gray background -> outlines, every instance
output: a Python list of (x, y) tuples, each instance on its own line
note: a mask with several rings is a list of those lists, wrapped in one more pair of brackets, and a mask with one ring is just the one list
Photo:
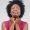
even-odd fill
[[(2, 30), (2, 22), (4, 21), (8, 21), (9, 17), (7, 16), (6, 7), (9, 1), (12, 1), (10, 0), (0, 0), (0, 30)], [(28, 23), (28, 30), (30, 30), (30, 0), (23, 0), (23, 2), (25, 6), (25, 12), (23, 18), (22, 16), (22, 20)]]

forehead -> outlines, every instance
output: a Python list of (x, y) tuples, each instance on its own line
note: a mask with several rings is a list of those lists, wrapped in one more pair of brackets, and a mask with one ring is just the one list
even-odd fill
[(19, 5), (17, 4), (13, 4), (12, 7), (19, 7)]

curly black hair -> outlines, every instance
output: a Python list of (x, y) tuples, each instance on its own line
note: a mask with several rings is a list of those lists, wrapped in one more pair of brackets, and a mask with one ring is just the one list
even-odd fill
[(25, 7), (23, 3), (20, 1), (9, 1), (9, 3), (6, 8), (7, 10), (8, 16), (11, 17), (13, 16), (10, 14), (11, 10), (11, 6), (15, 4), (18, 4), (21, 8), (21, 15), (19, 17), (21, 18), (24, 14), (24, 10), (25, 12), (24, 7)]

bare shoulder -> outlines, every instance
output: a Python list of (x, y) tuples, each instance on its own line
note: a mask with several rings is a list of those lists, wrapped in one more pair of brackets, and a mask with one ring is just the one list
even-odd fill
[(2, 22), (2, 26), (6, 25), (5, 24), (5, 22)]
[(2, 30), (6, 30), (5, 22), (7, 22), (5, 21), (3, 22), (2, 23)]
[(5, 25), (6, 21), (5, 21), (1, 23), (3, 24), (1, 25)]
[(7, 22), (5, 21), (3, 22), (2, 23), (2, 28), (6, 27), (5, 26), (5, 22)]
[(9, 23), (9, 21), (5, 21), (1, 23), (3, 24), (1, 25), (4, 25), (8, 23)]
[(29, 23), (25, 22), (25, 26), (24, 26), (23, 30), (28, 30), (28, 24)]

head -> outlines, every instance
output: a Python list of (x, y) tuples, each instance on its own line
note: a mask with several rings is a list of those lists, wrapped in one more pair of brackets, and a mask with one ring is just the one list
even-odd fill
[(14, 16), (18, 16), (19, 18), (21, 11), (21, 9), (18, 4), (14, 4), (11, 6), (11, 10), (10, 14), (14, 17)]
[(20, 1), (11, 1), (7, 6), (7, 12), (9, 17), (16, 16), (17, 16), (21, 18), (24, 14), (24, 6), (22, 2)]

